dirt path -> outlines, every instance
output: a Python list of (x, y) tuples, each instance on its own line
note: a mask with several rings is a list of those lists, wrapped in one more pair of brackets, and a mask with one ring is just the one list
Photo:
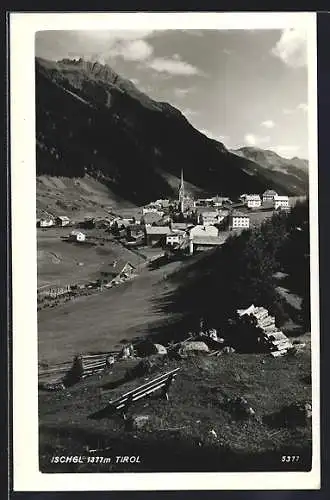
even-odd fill
[(158, 308), (158, 300), (172, 291), (174, 285), (164, 281), (164, 272), (168, 275), (183, 265), (181, 262), (173, 262), (163, 268), (151, 271), (146, 270), (139, 276), (132, 281), (98, 294), (82, 297), (53, 309), (41, 310), (38, 315), (38, 339), (39, 361), (63, 361), (69, 359), (77, 353), (93, 350), (110, 350), (118, 347), (123, 339), (131, 339), (137, 336), (144, 335), (153, 325), (166, 318), (166, 314)]

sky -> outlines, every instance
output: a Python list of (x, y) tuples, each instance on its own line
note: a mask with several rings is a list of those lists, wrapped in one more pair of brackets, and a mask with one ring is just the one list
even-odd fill
[(253, 146), (272, 150), (287, 158), (295, 157), (308, 158), (308, 104), (306, 34), (298, 28), (280, 30), (149, 30), (103, 31), (99, 30), (81, 31), (41, 31), (36, 34), (36, 56), (52, 60), (67, 58), (81, 58), (107, 64), (123, 77), (132, 80), (136, 87), (156, 100), (169, 102), (183, 113), (192, 125), (207, 135), (224, 143), (227, 148), (234, 149), (244, 146)]

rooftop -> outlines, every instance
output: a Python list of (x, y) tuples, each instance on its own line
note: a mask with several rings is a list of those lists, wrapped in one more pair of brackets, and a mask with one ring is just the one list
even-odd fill
[(260, 200), (260, 195), (258, 194), (248, 194), (247, 196), (246, 194), (246, 198), (249, 200)]
[(277, 196), (277, 195), (276, 191), (272, 190), (266, 190), (263, 194), (263, 196), (267, 195), (272, 196)]
[(218, 215), (219, 212), (218, 209), (214, 208), (212, 208), (198, 207), (197, 209), (197, 213), (204, 216), (214, 216)]
[(249, 215), (243, 212), (239, 211), (235, 211), (232, 213), (232, 217), (242, 217), (249, 218)]
[(228, 233), (227, 232), (223, 232), (218, 236), (212, 236), (204, 235), (206, 236), (199, 235), (193, 236), (192, 240), (193, 244), (208, 245), (213, 245), (215, 246), (224, 244), (227, 239), (228, 235)]
[(163, 215), (159, 214), (161, 213), (150, 212), (152, 213), (147, 213), (143, 215), (143, 219), (146, 224), (150, 223), (157, 222), (162, 219)]
[(147, 236), (148, 235), (167, 235), (173, 232), (172, 231), (168, 226), (148, 226), (148, 224), (145, 228)]
[(74, 236), (81, 234), (84, 235), (86, 234), (79, 230), (72, 230), (70, 234)]
[(194, 226), (194, 224), (183, 222), (175, 222), (177, 223), (172, 223), (172, 229), (181, 230), (183, 231)]

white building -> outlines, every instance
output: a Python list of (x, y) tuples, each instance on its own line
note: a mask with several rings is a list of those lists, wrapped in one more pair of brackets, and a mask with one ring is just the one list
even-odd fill
[(236, 212), (231, 215), (231, 221), (230, 225), (232, 229), (248, 229), (250, 225), (250, 221), (249, 216), (243, 213), (237, 212)]
[(200, 199), (196, 199), (194, 202), (194, 206), (195, 208), (200, 207), (212, 207), (214, 203), (213, 198), (202, 198)]
[(274, 201), (274, 198), (279, 195), (273, 190), (267, 190), (263, 193), (262, 197), (262, 201), (265, 202)]
[(82, 242), (86, 240), (86, 236), (85, 233), (82, 232), (77, 230), (73, 230), (70, 234), (70, 239), (75, 241)]
[(281, 208), (286, 209), (290, 208), (289, 207), (289, 200), (288, 196), (278, 196), (274, 197), (274, 208), (277, 209)]
[(245, 202), (249, 208), (259, 208), (261, 205), (261, 199), (260, 195), (256, 194), (250, 194), (245, 196)]
[(154, 205), (156, 205), (161, 209), (168, 209), (170, 205), (170, 200), (168, 199), (159, 199), (154, 202)]
[(217, 207), (221, 207), (224, 203), (230, 203), (230, 199), (227, 197), (215, 196), (217, 197), (213, 197), (212, 200), (213, 206)]
[(39, 223), (40, 225), (40, 227), (53, 227), (55, 222), (53, 218), (41, 218)]
[(166, 235), (166, 245), (172, 245), (181, 244), (184, 238), (184, 232), (180, 231), (181, 232), (173, 232)]
[(144, 207), (143, 207), (142, 211), (143, 215), (144, 215), (148, 213), (156, 213), (162, 216), (164, 215), (164, 212), (160, 210), (160, 206), (155, 204), (151, 204)]
[(204, 226), (212, 225), (217, 224), (219, 223), (221, 219), (220, 220), (219, 214), (217, 210), (208, 210), (206, 211), (202, 211), (199, 215), (198, 219), (198, 223)]

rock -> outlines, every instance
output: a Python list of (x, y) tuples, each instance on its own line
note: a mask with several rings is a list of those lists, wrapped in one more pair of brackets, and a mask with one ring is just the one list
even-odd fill
[(234, 348), (230, 346), (225, 346), (222, 351), (223, 354), (231, 354), (236, 352)]
[(255, 411), (250, 405), (246, 399), (242, 397), (238, 397), (231, 399), (227, 400), (227, 405), (229, 410), (236, 414), (236, 416), (243, 418), (255, 417)]
[(154, 344), (155, 350), (156, 348), (156, 353), (154, 354), (165, 355), (167, 354), (167, 350), (166, 347), (160, 344)]
[(115, 362), (115, 357), (111, 355), (106, 358), (106, 366), (109, 368), (111, 368)]
[(154, 343), (149, 340), (145, 340), (140, 342), (134, 346), (139, 357), (144, 357), (156, 354), (160, 354), (163, 355), (167, 354), (167, 350), (166, 349), (163, 345)]
[(125, 346), (124, 346), (120, 354), (120, 356), (122, 359), (126, 359), (134, 356), (134, 349), (132, 345), (133, 344), (129, 344)]
[(209, 349), (205, 342), (201, 341), (190, 341), (181, 345), (179, 349), (179, 354), (184, 357), (187, 356), (201, 353), (204, 354), (209, 352)]
[(207, 331), (207, 336), (212, 339), (216, 341), (218, 340), (217, 331), (215, 329), (211, 329)]
[(130, 417), (126, 422), (125, 426), (126, 430), (132, 431), (136, 430), (140, 430), (146, 427), (146, 426), (149, 422), (150, 418), (148, 415), (138, 415), (136, 416)]

